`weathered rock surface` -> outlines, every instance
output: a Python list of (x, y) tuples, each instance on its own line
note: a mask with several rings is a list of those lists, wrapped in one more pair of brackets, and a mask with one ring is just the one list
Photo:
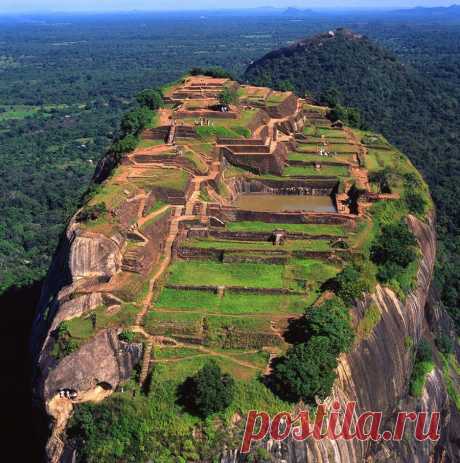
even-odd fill
[[(124, 381), (129, 379), (135, 365), (142, 359), (142, 344), (128, 344), (119, 340), (117, 330), (112, 329), (102, 331), (76, 351), (60, 360), (56, 360), (52, 354), (55, 341), (54, 333), (62, 322), (86, 315), (111, 299), (109, 294), (102, 294), (98, 292), (83, 292), (98, 283), (107, 281), (120, 270), (121, 266), (124, 237), (117, 234), (109, 238), (99, 234), (81, 232), (73, 221), (69, 226), (57, 252), (42, 291), (42, 295), (34, 325), (31, 345), (35, 363), (34, 397), (38, 405), (46, 409), (53, 422), (53, 429), (47, 447), (48, 461), (53, 462), (59, 461), (65, 446), (60, 437), (73, 408), (73, 403), (101, 400), (112, 392)], [(59, 393), (63, 391), (76, 391), (77, 397), (71, 401)]]

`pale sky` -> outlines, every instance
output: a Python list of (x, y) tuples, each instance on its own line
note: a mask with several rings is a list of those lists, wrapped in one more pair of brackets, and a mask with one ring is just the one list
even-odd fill
[(338, 0), (69, 0), (0, 0), (0, 12), (55, 11), (92, 11), (151, 10), (186, 10), (228, 8), (243, 8), (269, 6), (283, 8), (291, 6), (302, 8), (322, 9), (337, 8), (343, 9), (348, 8), (399, 8), (405, 8), (417, 6), (447, 6), (455, 2), (453, 0), (449, 1), (437, 0), (347, 0), (346, 2)]

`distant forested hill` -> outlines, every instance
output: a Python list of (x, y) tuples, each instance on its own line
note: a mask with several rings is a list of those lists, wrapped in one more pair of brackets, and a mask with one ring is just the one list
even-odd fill
[[(359, 109), (367, 126), (383, 133), (403, 151), (407, 153), (429, 182), (438, 210), (438, 229), (441, 241), (440, 256), (437, 277), (444, 301), (459, 323), (460, 285), (458, 277), (460, 270), (460, 240), (459, 236), (460, 218), (460, 131), (459, 105), (460, 87), (440, 85), (429, 75), (423, 74), (406, 64), (402, 64), (393, 54), (381, 48), (365, 37), (343, 30), (320, 35), (270, 53), (249, 66), (245, 74), (245, 79), (256, 84), (285, 88), (293, 87), (300, 95), (309, 94), (318, 99), (325, 101), (334, 100), (341, 104)], [(445, 70), (455, 75), (455, 67)]]

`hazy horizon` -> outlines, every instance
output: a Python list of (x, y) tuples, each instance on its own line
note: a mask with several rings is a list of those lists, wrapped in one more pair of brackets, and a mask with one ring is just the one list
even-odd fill
[(304, 9), (326, 10), (334, 9), (338, 10), (357, 9), (377, 10), (388, 9), (401, 9), (417, 7), (431, 7), (450, 6), (455, 3), (451, 1), (423, 0), (408, 0), (404, 1), (382, 0), (377, 5), (373, 2), (366, 0), (349, 0), (344, 7), (343, 2), (336, 0), (317, 0), (305, 1), (279, 0), (275, 1), (269, 0), (232, 0), (221, 0), (216, 7), (216, 0), (159, 0), (154, 3), (144, 0), (100, 0), (96, 2), (89, 0), (82, 0), (63, 4), (62, 0), (44, 0), (40, 1), (34, 0), (0, 0), (0, 13), (57, 12), (99, 12), (148, 11), (157, 12), (178, 11), (223, 10), (261, 8), (285, 8), (292, 7)]

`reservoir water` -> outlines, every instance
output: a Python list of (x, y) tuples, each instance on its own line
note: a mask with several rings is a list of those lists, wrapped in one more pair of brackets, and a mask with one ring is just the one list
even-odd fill
[(233, 206), (243, 210), (278, 212), (337, 212), (334, 203), (330, 196), (287, 195), (259, 194), (242, 194), (234, 201)]

